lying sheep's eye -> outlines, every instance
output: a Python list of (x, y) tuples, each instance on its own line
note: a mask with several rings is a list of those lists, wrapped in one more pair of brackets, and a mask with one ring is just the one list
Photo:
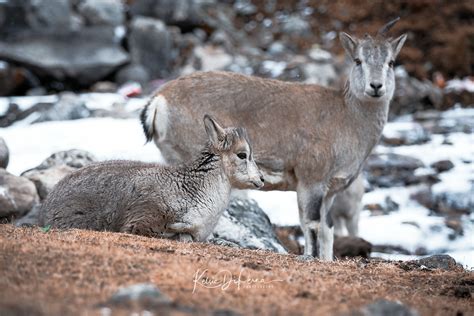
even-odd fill
[(247, 154), (245, 153), (239, 153), (237, 154), (238, 158), (239, 158), (243, 160), (247, 159)]
[(393, 68), (394, 66), (394, 62), (392, 59), (388, 64), (390, 68)]
[(362, 62), (361, 61), (359, 58), (355, 58), (357, 59), (354, 59), (354, 61), (356, 64), (357, 65), (361, 65)]

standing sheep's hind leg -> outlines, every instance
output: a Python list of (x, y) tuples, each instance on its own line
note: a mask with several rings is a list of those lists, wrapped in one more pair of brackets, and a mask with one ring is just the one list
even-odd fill
[(350, 215), (349, 218), (346, 219), (346, 224), (349, 235), (349, 236), (356, 237), (358, 236), (358, 231), (359, 221), (360, 211), (362, 207), (361, 205), (357, 205), (357, 211), (353, 214)]

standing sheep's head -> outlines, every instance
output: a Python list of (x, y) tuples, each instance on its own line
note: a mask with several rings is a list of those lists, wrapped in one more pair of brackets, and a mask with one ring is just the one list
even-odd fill
[(403, 45), (407, 36), (404, 34), (395, 39), (385, 37), (388, 30), (400, 19), (398, 18), (384, 25), (378, 32), (376, 38), (366, 34), (362, 39), (352, 37), (344, 32), (340, 33), (340, 40), (347, 54), (353, 61), (353, 65), (349, 79), (349, 92), (358, 99), (365, 102), (378, 101), (382, 99), (391, 100), (395, 89), (395, 78), (393, 68), (395, 60)]
[(204, 123), (211, 147), (214, 153), (220, 156), (222, 160), (225, 172), (232, 186), (239, 189), (260, 188), (264, 186), (264, 179), (254, 160), (252, 148), (245, 129), (241, 127), (235, 128), (222, 128), (210, 115), (204, 115)]

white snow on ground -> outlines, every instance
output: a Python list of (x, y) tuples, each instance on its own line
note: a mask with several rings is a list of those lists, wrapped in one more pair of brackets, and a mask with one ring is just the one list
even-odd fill
[[(48, 122), (30, 125), (18, 124), (8, 128), (0, 129), (0, 137), (4, 138), (10, 149), (10, 163), (8, 170), (17, 175), (26, 170), (35, 167), (54, 152), (76, 148), (90, 151), (100, 159), (134, 159), (146, 161), (163, 161), (158, 149), (152, 144), (145, 145), (145, 139), (138, 119), (91, 118), (76, 121)], [(399, 188), (381, 189), (368, 193), (364, 197), (364, 203), (374, 203), (383, 201), (387, 195), (400, 205), (400, 210), (387, 215), (373, 216), (367, 210), (362, 213), (360, 224), (360, 232), (362, 237), (375, 244), (384, 244), (403, 247), (412, 251), (422, 246), (429, 251), (449, 254), (469, 268), (474, 267), (474, 238), (473, 217), (464, 221), (464, 236), (451, 241), (447, 238), (451, 230), (444, 225), (444, 217), (428, 216), (428, 210), (409, 199), (412, 188)], [(378, 147), (378, 152), (392, 152), (416, 157), (422, 160), (428, 167), (430, 163), (443, 159), (449, 159), (456, 165), (451, 171), (441, 174), (442, 182), (432, 188), (439, 190), (446, 190), (452, 188), (466, 190), (466, 184), (473, 180), (474, 169), (473, 163), (467, 164), (462, 160), (472, 161), (474, 157), (474, 136), (466, 134), (453, 134), (449, 136), (453, 145), (443, 145), (444, 136), (434, 135), (429, 143), (421, 145), (393, 147)], [(297, 201), (295, 192), (271, 191), (273, 192), (250, 191), (249, 196), (257, 201), (262, 208), (269, 216), (272, 222), (278, 225), (299, 225)], [(384, 258), (399, 259), (410, 259), (406, 256), (382, 254)], [(401, 129), (407, 127), (400, 124)]]
[(462, 79), (457, 79), (449, 80), (446, 85), (445, 90), (450, 91), (463, 91), (474, 92), (474, 81), (468, 77), (466, 77)]
[(12, 173), (18, 175), (27, 169), (35, 167), (54, 152), (72, 149), (82, 149), (92, 152), (99, 160), (112, 159), (133, 159), (145, 161), (163, 161), (159, 151), (152, 143), (145, 145), (145, 137), (138, 119), (129, 119), (123, 120), (108, 118), (91, 118), (79, 120), (41, 123), (23, 126), (14, 126), (0, 130), (0, 137), (4, 138), (10, 150), (10, 163), (7, 170)]
[(264, 191), (248, 190), (248, 197), (257, 201), (259, 205), (266, 213), (269, 217), (272, 223), (280, 226), (299, 225), (299, 216), (298, 209), (296, 192), (288, 191)]

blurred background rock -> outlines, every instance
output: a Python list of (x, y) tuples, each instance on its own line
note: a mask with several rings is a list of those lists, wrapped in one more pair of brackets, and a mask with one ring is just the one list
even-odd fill
[[(97, 91), (107, 83), (107, 90), (113, 92), (129, 82), (139, 83), (140, 88), (124, 92), (130, 95), (150, 93), (166, 81), (196, 70), (225, 70), (284, 80), (313, 83), (340, 88), (347, 68), (347, 63), (337, 37), (339, 30), (361, 36), (367, 32), (372, 34), (382, 24), (399, 15), (401, 19), (392, 32), (396, 35), (404, 32), (408, 33), (408, 40), (397, 61), (398, 88), (391, 110), (393, 114), (410, 113), (425, 109), (447, 109), (458, 103), (468, 106), (473, 104), (472, 84), (474, 36), (474, 4), (470, 1), (435, 1), (423, 0), (390, 2), (380, 1), (252, 0), (36, 0), (2, 0), (0, 4), (0, 95), (41, 95), (70, 90), (77, 92)], [(467, 78), (466, 80), (450, 84), (449, 78)]]

